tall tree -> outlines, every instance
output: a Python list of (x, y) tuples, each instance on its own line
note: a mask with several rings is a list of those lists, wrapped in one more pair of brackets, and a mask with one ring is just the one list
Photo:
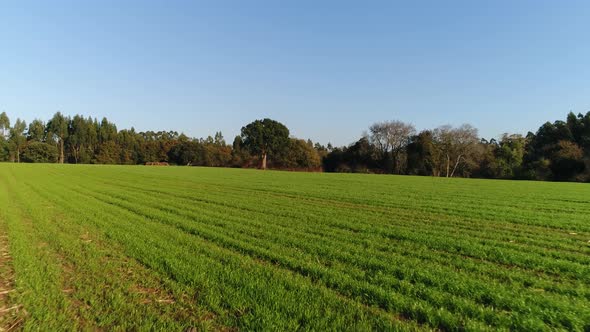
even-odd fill
[(20, 163), (20, 155), (24, 146), (26, 143), (26, 138), (25, 134), (26, 124), (24, 120), (17, 119), (14, 125), (10, 131), (10, 142), (14, 149), (16, 163)]
[(48, 123), (48, 131), (52, 136), (53, 139), (56, 140), (59, 147), (59, 157), (58, 162), (63, 164), (65, 159), (64, 146), (65, 148), (65, 141), (68, 136), (69, 122), (69, 118), (65, 117), (59, 112), (57, 112)]
[(406, 147), (407, 153), (407, 174), (420, 175), (434, 175), (438, 176), (438, 174), (433, 174), (435, 161), (433, 158), (435, 157), (434, 144), (434, 140), (432, 132), (427, 129), (412, 137), (410, 144)]
[(376, 123), (369, 128), (370, 132), (370, 137), (371, 143), (375, 144), (379, 150), (386, 164), (386, 171), (393, 173), (401, 173), (403, 166), (405, 147), (409, 144), (411, 136), (415, 135), (415, 126), (396, 120)]
[(70, 158), (73, 157), (76, 164), (80, 161), (84, 152), (86, 148), (90, 146), (90, 129), (93, 125), (92, 121), (88, 121), (81, 116), (75, 115), (69, 122), (67, 143), (68, 149), (71, 153)]
[(289, 148), (281, 159), (281, 166), (293, 169), (314, 169), (321, 166), (321, 160), (317, 150), (313, 146), (313, 142), (300, 139), (291, 138), (291, 142)]
[(10, 121), (5, 111), (0, 114), (0, 130), (2, 131), (2, 135), (5, 139), (8, 136), (7, 131), (10, 131), (11, 127), (10, 126)]
[(449, 126), (443, 126), (435, 129), (433, 132), (435, 140), (435, 146), (439, 153), (439, 162), (442, 161), (443, 165), (438, 165), (445, 168), (441, 171), (448, 177), (453, 177), (461, 164), (471, 162), (479, 142), (477, 129), (467, 124), (465, 124), (457, 128)]
[(0, 115), (0, 161), (5, 161), (9, 160), (10, 148), (9, 143), (7, 140), (8, 136), (6, 132), (10, 130), (10, 121), (6, 113), (2, 112)]
[(575, 178), (578, 174), (583, 172), (585, 168), (585, 164), (583, 159), (584, 153), (581, 147), (580, 147), (574, 142), (562, 140), (558, 142), (554, 154), (551, 159), (551, 168), (554, 180), (575, 180)]
[(8, 161), (9, 159), (9, 145), (4, 136), (0, 135), (0, 161)]
[(117, 137), (117, 144), (121, 147), (121, 151), (120, 162), (123, 164), (136, 164), (140, 161), (138, 155), (139, 149), (138, 136), (133, 127), (129, 130), (122, 130), (118, 132)]
[(289, 137), (289, 131), (287, 127), (281, 123), (270, 119), (266, 118), (262, 120), (257, 120), (249, 124), (241, 129), (241, 134), (243, 141), (243, 146), (247, 148), (251, 153), (260, 156), (262, 169), (266, 169), (268, 156), (272, 157), (285, 151), (288, 147), (290, 142)]
[(98, 133), (98, 139), (100, 144), (116, 140), (117, 136), (117, 129), (116, 125), (108, 121), (108, 120), (105, 116), (100, 123)]
[(45, 141), (45, 135), (46, 125), (41, 120), (37, 119), (35, 119), (29, 124), (28, 129), (27, 136), (27, 140), (32, 141), (42, 142)]
[(513, 135), (503, 134), (503, 135), (499, 143), (496, 147), (495, 155), (495, 159), (497, 166), (497, 171), (496, 176), (502, 178), (512, 178), (519, 174), (523, 161), (526, 143), (526, 139), (522, 135), (514, 134)]

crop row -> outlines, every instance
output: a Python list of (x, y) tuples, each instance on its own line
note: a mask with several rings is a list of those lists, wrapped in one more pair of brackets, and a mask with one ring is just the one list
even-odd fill
[[(76, 189), (82, 195), (93, 197), (109, 205), (128, 210), (145, 219), (149, 219), (175, 226), (183, 231), (196, 235), (235, 251), (285, 267), (337, 290), (342, 294), (369, 305), (375, 305), (385, 310), (398, 312), (409, 318), (419, 315), (407, 308), (423, 300), (425, 308), (442, 307), (463, 317), (473, 317), (495, 326), (526, 323), (524, 317), (515, 316), (513, 310), (522, 311), (527, 307), (539, 307), (539, 315), (543, 316), (546, 323), (558, 323), (566, 327), (581, 323), (575, 312), (575, 306), (570, 304), (567, 298), (553, 299), (549, 296), (534, 294), (531, 290), (522, 292), (521, 296), (514, 299), (514, 291), (497, 283), (488, 284), (485, 279), (478, 283), (473, 282), (475, 273), (466, 275), (447, 269), (442, 273), (435, 269), (410, 273), (417, 277), (407, 279), (405, 285), (403, 271), (412, 271), (416, 264), (431, 265), (429, 260), (414, 262), (410, 256), (379, 255), (380, 251), (374, 252), (365, 250), (366, 256), (336, 255), (339, 246), (344, 252), (363, 252), (351, 247), (340, 247), (345, 243), (339, 243), (331, 246), (329, 242), (305, 238), (305, 232), (286, 237), (288, 226), (283, 229), (273, 229), (274, 224), (256, 220), (260, 217), (240, 212), (245, 218), (232, 221), (226, 209), (215, 216), (215, 209), (193, 210), (194, 214), (185, 214), (192, 209), (190, 205), (176, 207), (173, 198), (152, 197), (134, 192), (116, 190), (100, 193), (104, 188), (84, 186)], [(316, 266), (313, 257), (322, 257), (329, 261), (346, 260), (347, 265)], [(425, 321), (437, 322), (449, 314), (441, 309), (434, 317), (426, 317)], [(369, 284), (366, 279), (366, 271), (376, 271), (380, 273), (379, 278), (373, 278)], [(511, 317), (503, 322), (498, 310), (512, 310)], [(456, 294), (442, 293), (436, 288), (454, 289), (456, 293), (465, 295), (458, 298)], [(480, 310), (469, 298), (480, 299)], [(357, 280), (351, 275), (354, 271), (358, 277), (365, 275), (364, 279)], [(441, 261), (438, 269), (449, 262)], [(570, 271), (572, 266), (566, 266), (563, 270)], [(534, 283), (535, 277), (531, 275), (530, 284)], [(426, 238), (430, 238), (431, 234), (421, 234)], [(564, 316), (559, 312), (573, 312)], [(214, 213), (208, 218), (203, 217), (208, 213)], [(400, 267), (392, 270), (389, 266)], [(471, 287), (462, 286), (471, 283)], [(420, 238), (413, 238), (414, 243)], [(404, 295), (407, 300), (404, 305)], [(356, 264), (356, 268), (349, 263)]]

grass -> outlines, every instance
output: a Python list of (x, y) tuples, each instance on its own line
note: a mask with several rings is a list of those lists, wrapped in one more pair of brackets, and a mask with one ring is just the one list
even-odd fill
[(0, 245), (6, 259), (0, 259), (0, 276), (10, 276), (0, 287), (14, 288), (0, 298), (0, 328), (55, 330), (96, 329), (121, 330), (185, 330), (192, 327), (209, 330), (590, 330), (590, 186), (582, 184), (309, 173), (264, 172), (255, 170), (129, 166), (22, 165), (0, 164)]

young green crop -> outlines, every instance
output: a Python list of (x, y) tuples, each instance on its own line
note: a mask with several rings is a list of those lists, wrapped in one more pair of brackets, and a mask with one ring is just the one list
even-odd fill
[(10, 298), (14, 305), (22, 305), (22, 328), (69, 326), (75, 329), (180, 329), (309, 330), (584, 330), (590, 328), (590, 187), (583, 184), (502, 181), (366, 175), (263, 172), (253, 170), (127, 166), (23, 165), (0, 164), (0, 198), (4, 207), (0, 215), (0, 228), (7, 231), (14, 267), (16, 294)]

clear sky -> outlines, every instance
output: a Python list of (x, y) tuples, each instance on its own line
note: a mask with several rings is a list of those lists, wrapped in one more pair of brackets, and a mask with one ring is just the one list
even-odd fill
[(327, 1), (221, 1), (109, 1), (44, 1), (0, 0), (0, 111), (6, 111), (13, 120), (18, 116), (29, 121), (36, 117), (46, 120), (58, 110), (70, 115), (77, 113), (99, 117), (106, 116), (121, 128), (134, 127), (139, 130), (177, 130), (198, 138), (221, 130), (230, 143), (242, 126), (255, 119), (270, 117), (286, 124), (295, 136), (338, 145), (352, 143), (374, 121), (397, 119), (413, 123), (419, 130), (445, 124), (471, 123), (480, 129), (480, 136), (495, 137), (502, 133), (535, 131), (545, 120), (565, 119), (566, 113), (590, 111), (590, 1), (582, 1)]

